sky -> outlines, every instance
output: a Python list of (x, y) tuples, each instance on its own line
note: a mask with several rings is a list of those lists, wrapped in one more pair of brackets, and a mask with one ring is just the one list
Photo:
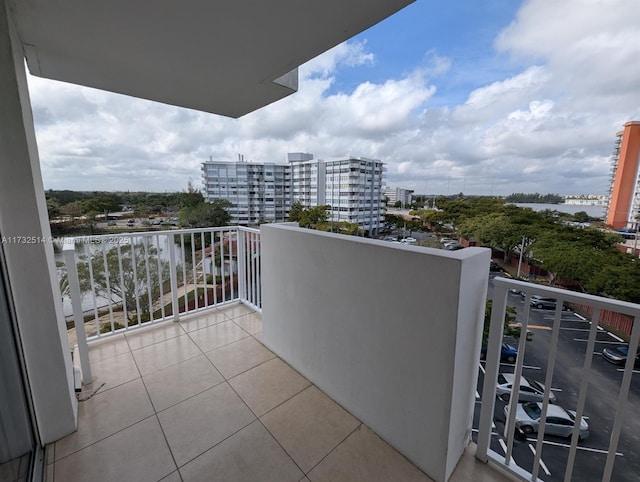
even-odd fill
[(615, 136), (625, 122), (640, 119), (640, 0), (458, 0), (436, 1), (419, 0), (398, 13), (300, 67), (299, 92), (238, 119), (234, 119), (30, 76), (29, 81), (37, 140), (45, 189), (172, 192), (186, 190), (190, 181), (200, 187), (202, 161), (235, 161), (241, 153), (247, 161), (286, 163), (287, 152), (310, 152), (320, 159), (347, 155), (380, 159), (386, 163), (386, 185), (428, 194), (508, 195), (512, 193), (607, 194)]

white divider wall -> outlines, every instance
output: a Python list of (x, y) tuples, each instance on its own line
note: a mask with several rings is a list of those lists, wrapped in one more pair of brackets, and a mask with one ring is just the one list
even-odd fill
[(469, 248), (453, 252), (392, 244), (386, 242), (319, 232), (283, 225), (261, 225), (262, 264), (263, 340), (268, 347), (366, 424), (436, 481), (448, 480), (469, 439), (486, 294), (490, 252), (482, 248)]

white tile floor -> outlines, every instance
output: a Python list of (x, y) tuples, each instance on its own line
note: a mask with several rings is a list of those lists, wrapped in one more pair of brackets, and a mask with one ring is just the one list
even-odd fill
[[(49, 482), (88, 481), (294, 481), (430, 481), (428, 477), (322, 392), (261, 344), (261, 317), (245, 306), (234, 304), (176, 323), (170, 322), (112, 337), (89, 346), (94, 382), (84, 388), (81, 398), (97, 393), (79, 404), (78, 431), (57, 442), (47, 471)], [(465, 454), (451, 480), (507, 480), (475, 460), (471, 454)]]

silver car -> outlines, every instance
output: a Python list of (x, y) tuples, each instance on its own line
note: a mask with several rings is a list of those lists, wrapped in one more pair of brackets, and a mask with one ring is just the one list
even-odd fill
[[(545, 434), (554, 435), (564, 437), (571, 437), (575, 422), (575, 412), (566, 410), (558, 405), (548, 405), (547, 415), (545, 427)], [(540, 402), (528, 402), (517, 405), (515, 420), (515, 425), (528, 435), (538, 431), (541, 417), (542, 405)], [(586, 420), (583, 416), (580, 422), (579, 439), (583, 440), (589, 437), (589, 427)], [(505, 415), (508, 419), (509, 405), (506, 405), (504, 409)]]
[[(521, 377), (518, 401), (522, 402), (529, 401), (541, 402), (543, 399), (545, 389), (544, 385), (532, 379), (524, 377)], [(505, 401), (509, 400), (511, 395), (512, 389), (514, 383), (515, 375), (511, 373), (499, 373), (497, 382), (496, 393), (498, 397)], [(554, 393), (550, 391), (549, 396), (549, 400), (551, 403), (555, 403), (556, 397)]]

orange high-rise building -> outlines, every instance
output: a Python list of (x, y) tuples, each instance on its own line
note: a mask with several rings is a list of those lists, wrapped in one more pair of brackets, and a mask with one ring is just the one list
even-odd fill
[(611, 184), (606, 222), (617, 229), (628, 228), (637, 229), (640, 224), (640, 121), (632, 121), (624, 124), (624, 130), (617, 133), (617, 140), (614, 155)]

